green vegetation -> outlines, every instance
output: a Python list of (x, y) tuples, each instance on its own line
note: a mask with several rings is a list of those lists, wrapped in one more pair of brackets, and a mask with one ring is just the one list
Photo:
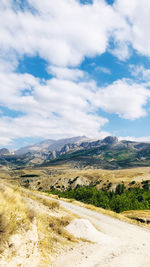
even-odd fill
[(93, 166), (97, 168), (110, 169), (127, 168), (132, 167), (145, 166), (149, 166), (150, 162), (150, 149), (139, 150), (139, 151), (129, 147), (123, 148), (114, 147), (111, 149), (107, 146), (102, 146), (100, 147), (93, 148), (87, 149), (85, 149), (61, 155), (57, 158), (49, 161), (44, 162), (41, 166), (44, 166), (57, 165), (61, 163), (76, 161), (77, 163), (83, 167), (88, 165), (89, 166)]
[(39, 175), (35, 174), (22, 174), (24, 175), (19, 176), (23, 178), (24, 177), (39, 177)]
[(149, 182), (148, 180), (143, 183), (143, 188), (132, 188), (126, 189), (126, 187), (122, 184), (118, 184), (115, 190), (116, 191), (109, 191), (105, 189), (99, 190), (98, 190), (93, 186), (77, 186), (74, 190), (70, 188), (70, 189), (63, 191), (59, 191), (54, 189), (49, 192), (50, 193), (57, 195), (60, 197), (69, 198), (75, 199), (82, 202), (95, 205), (95, 206), (114, 211), (118, 213), (129, 210), (146, 210), (146, 209), (150, 210), (150, 197)]
[(118, 169), (128, 168), (135, 167), (141, 167), (150, 166), (150, 145), (145, 143), (139, 143), (130, 142), (127, 145), (127, 142), (123, 141), (115, 145), (104, 143), (105, 144), (94, 142), (93, 145), (90, 141), (85, 147), (80, 145), (66, 153), (62, 154), (57, 152), (57, 159), (50, 159), (49, 154), (44, 155), (37, 155), (33, 153), (27, 153), (23, 155), (0, 155), (0, 165), (7, 166), (16, 169), (23, 168), (27, 166), (30, 167), (34, 166), (35, 167), (43, 167), (56, 166), (66, 164), (72, 164), (78, 168), (90, 167), (91, 166), (98, 169), (100, 168), (113, 170)]

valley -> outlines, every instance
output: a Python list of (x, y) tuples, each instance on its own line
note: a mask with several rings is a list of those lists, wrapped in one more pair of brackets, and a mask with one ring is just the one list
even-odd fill
[(70, 164), (66, 164), (64, 165), (60, 165), (47, 167), (27, 168), (11, 169), (10, 167), (2, 166), (0, 169), (0, 175), (1, 179), (8, 180), (19, 185), (24, 186), (24, 187), (41, 191), (48, 191), (53, 188), (53, 189), (57, 189), (64, 190), (69, 188), (73, 189), (78, 186), (85, 186), (94, 185), (98, 189), (106, 189), (109, 185), (109, 190), (115, 190), (117, 185), (123, 183), (127, 188), (142, 187), (142, 182), (150, 180), (150, 167), (141, 167), (126, 169), (116, 170), (112, 170), (94, 169), (86, 168), (82, 169), (76, 168)]
[[(63, 265), (68, 266), (102, 266), (125, 266), (128, 261), (128, 266), (147, 266), (150, 261), (147, 251), (150, 237), (150, 167), (149, 159), (150, 155), (149, 150), (150, 144), (125, 141), (120, 141), (115, 137), (108, 137), (102, 140), (86, 140), (82, 137), (78, 137), (67, 144), (68, 140), (62, 140), (52, 144), (52, 139), (37, 146), (25, 148), (24, 152), (12, 153), (5, 149), (0, 150), (0, 196), (2, 205), (0, 211), (1, 239), (2, 245), (0, 263), (9, 266), (28, 266), (36, 257), (35, 266), (47, 266), (58, 267)], [(139, 265), (135, 264), (135, 257), (139, 258)], [(56, 147), (50, 152), (50, 146)], [(23, 247), (22, 251), (19, 246)]]

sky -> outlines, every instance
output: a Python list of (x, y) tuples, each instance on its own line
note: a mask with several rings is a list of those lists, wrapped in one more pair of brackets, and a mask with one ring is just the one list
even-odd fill
[(57, 139), (83, 135), (93, 138), (101, 139), (109, 135), (113, 135), (123, 139), (146, 141), (150, 141), (150, 36), (149, 32), (150, 18), (150, 0), (144, 0), (43, 0), (0, 0), (0, 147), (16, 148), (41, 141), (45, 139)]

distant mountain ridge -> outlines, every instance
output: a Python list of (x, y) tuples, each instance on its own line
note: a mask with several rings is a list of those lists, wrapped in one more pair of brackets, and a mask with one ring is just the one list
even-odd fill
[(64, 146), (69, 143), (69, 144), (78, 143), (88, 140), (91, 140), (88, 137), (84, 136), (76, 136), (78, 137), (64, 138), (66, 139), (53, 140), (51, 139), (45, 140), (41, 142), (29, 146), (23, 147), (19, 149), (14, 152), (17, 155), (19, 155), (27, 153), (41, 152), (52, 151), (57, 150), (58, 151), (62, 149), (63, 147)]
[(0, 156), (3, 155), (9, 155), (10, 153), (8, 149), (6, 148), (1, 148), (0, 151)]
[(109, 136), (101, 140), (89, 141), (83, 142), (79, 144), (68, 144), (63, 147), (60, 151), (56, 153), (56, 157), (54, 159), (51, 155), (49, 160), (47, 159), (44, 164), (46, 165), (51, 164), (57, 164), (72, 163), (76, 166), (83, 168), (84, 167), (89, 167), (109, 169), (113, 169), (133, 167), (142, 166), (150, 166), (150, 143), (139, 142), (135, 142), (123, 140), (120, 141), (117, 137)]
[(10, 154), (7, 150), (4, 149), (0, 150), (0, 164), (3, 165), (22, 167), (29, 166), (45, 166), (70, 163), (71, 164), (78, 168), (91, 167), (95, 168), (112, 169), (126, 168), (130, 167), (145, 166), (150, 166), (150, 143), (128, 141), (124, 140), (120, 140), (114, 136), (107, 136), (106, 138), (98, 140), (92, 140), (85, 136), (79, 136), (75, 137), (57, 140), (46, 140), (42, 142), (36, 144), (32, 146), (28, 146), (20, 149), (16, 151), (14, 155)]

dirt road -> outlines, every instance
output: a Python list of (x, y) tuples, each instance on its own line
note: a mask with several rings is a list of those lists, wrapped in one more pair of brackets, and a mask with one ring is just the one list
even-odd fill
[(71, 248), (70, 251), (65, 254), (59, 256), (53, 266), (56, 267), (63, 267), (61, 266), (70, 267), (122, 267), (150, 267), (150, 231), (139, 226), (133, 225), (96, 212), (90, 210), (83, 207), (76, 206), (75, 204), (59, 201), (62, 206), (74, 213), (78, 215), (82, 218), (87, 219), (96, 227), (100, 229), (105, 234), (110, 237), (111, 242), (107, 243), (87, 244), (81, 246), (80, 244), (78, 248)]

